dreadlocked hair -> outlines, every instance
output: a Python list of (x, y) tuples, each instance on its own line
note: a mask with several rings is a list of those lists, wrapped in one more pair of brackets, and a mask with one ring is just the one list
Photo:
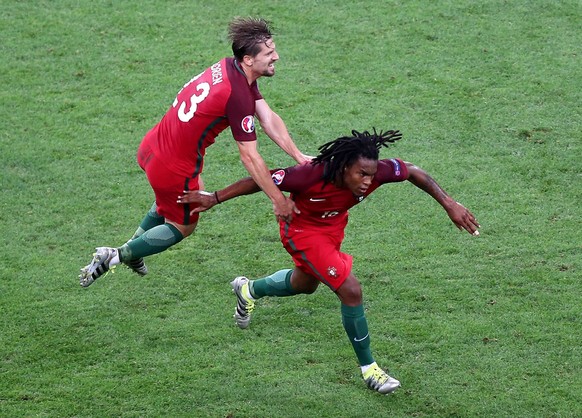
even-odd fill
[(320, 153), (317, 157), (312, 160), (312, 165), (321, 164), (325, 164), (323, 179), (324, 183), (330, 183), (341, 177), (345, 168), (349, 167), (353, 164), (360, 158), (364, 158), (374, 160), (378, 160), (380, 149), (402, 138), (402, 134), (397, 130), (392, 130), (384, 132), (377, 132), (374, 127), (372, 133), (367, 131), (361, 132), (352, 129), (352, 136), (347, 136), (341, 137), (322, 145), (318, 149)]

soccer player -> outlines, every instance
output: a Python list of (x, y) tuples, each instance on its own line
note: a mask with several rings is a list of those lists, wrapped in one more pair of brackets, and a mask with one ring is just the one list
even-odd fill
[[(357, 357), (364, 380), (370, 388), (384, 394), (392, 392), (400, 386), (400, 382), (389, 375), (377, 365), (371, 352), (369, 331), (363, 304), (361, 285), (352, 270), (352, 256), (340, 251), (348, 218), (348, 209), (359, 203), (383, 184), (407, 180), (430, 195), (440, 204), (457, 227), (477, 236), (479, 224), (471, 212), (450, 197), (425, 171), (410, 163), (397, 159), (378, 160), (380, 148), (401, 138), (401, 134), (397, 130), (378, 134), (374, 129), (374, 133), (353, 131), (351, 136), (341, 137), (320, 147), (320, 154), (310, 163), (272, 171), (273, 182), (282, 190), (290, 193), (300, 212), (289, 222), (280, 221), (280, 235), (283, 246), (292, 257), (295, 265), (295, 269), (283, 269), (257, 280), (249, 280), (243, 276), (237, 277), (230, 283), (238, 299), (234, 314), (236, 324), (243, 329), (248, 327), (256, 300), (268, 296), (281, 297), (313, 293), (322, 282), (340, 298), (342, 323)], [(245, 178), (217, 192), (185, 192), (178, 200), (185, 204), (195, 204), (195, 212), (206, 210), (217, 204), (241, 195), (257, 192), (259, 188), (252, 178)]]
[(87, 287), (117, 264), (124, 263), (139, 275), (148, 274), (143, 257), (162, 252), (194, 232), (199, 218), (199, 213), (191, 213), (189, 206), (177, 203), (177, 197), (185, 190), (195, 190), (203, 188), (201, 176), (206, 148), (214, 143), (218, 134), (229, 126), (239, 149), (241, 161), (255, 182), (271, 199), (275, 215), (283, 221), (290, 221), (296, 208), (293, 201), (283, 195), (271, 180), (269, 171), (257, 148), (255, 126), (255, 115), (267, 135), (298, 163), (304, 163), (312, 159), (299, 151), (289, 134), (284, 122), (269, 106), (259, 91), (257, 79), (263, 76), (270, 77), (275, 74), (275, 62), (279, 59), (268, 23), (264, 19), (236, 18), (229, 24), (229, 37), (232, 42), (233, 57), (224, 58), (188, 81), (178, 93), (172, 105), (159, 123), (145, 135), (137, 153), (138, 163), (145, 172), (155, 195), (155, 202), (130, 240), (119, 248), (98, 247), (90, 264), (81, 269), (80, 286)]

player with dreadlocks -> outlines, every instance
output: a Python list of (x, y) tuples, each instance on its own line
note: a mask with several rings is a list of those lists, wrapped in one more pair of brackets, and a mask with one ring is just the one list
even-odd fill
[(359, 158), (365, 158), (371, 160), (378, 160), (379, 151), (382, 146), (388, 146), (387, 143), (392, 143), (402, 138), (401, 132), (395, 131), (390, 131), (378, 134), (374, 128), (373, 135), (366, 131), (360, 133), (354, 130), (352, 132), (352, 136), (341, 137), (335, 140), (329, 142), (319, 147), (320, 154), (313, 160), (313, 164), (324, 164), (324, 172), (322, 178), (325, 183), (329, 183), (335, 181), (341, 181), (341, 175), (345, 167), (350, 167)]
[[(400, 382), (390, 376), (377, 365), (371, 352), (368, 328), (363, 302), (361, 285), (352, 271), (352, 257), (340, 250), (348, 217), (348, 209), (359, 203), (383, 184), (407, 180), (430, 195), (443, 207), (454, 224), (474, 235), (478, 235), (478, 224), (471, 212), (450, 197), (427, 173), (414, 165), (398, 159), (378, 159), (381, 148), (400, 139), (400, 131), (377, 132), (373, 129), (373, 133), (352, 131), (352, 136), (341, 137), (320, 147), (320, 154), (310, 163), (273, 171), (272, 180), (283, 191), (290, 192), (299, 212), (290, 223), (280, 222), (280, 234), (283, 245), (294, 260), (295, 269), (283, 269), (258, 280), (249, 280), (243, 275), (230, 282), (237, 297), (237, 304), (234, 315), (237, 326), (248, 328), (256, 300), (266, 296), (276, 296), (281, 297), (313, 293), (322, 282), (326, 285), (340, 298), (342, 323), (357, 357), (364, 380), (370, 388), (381, 393), (391, 393), (400, 386)], [(215, 193), (195, 191), (180, 196), (179, 203), (194, 203), (198, 213), (217, 204), (241, 195), (253, 193), (261, 190), (249, 176)]]

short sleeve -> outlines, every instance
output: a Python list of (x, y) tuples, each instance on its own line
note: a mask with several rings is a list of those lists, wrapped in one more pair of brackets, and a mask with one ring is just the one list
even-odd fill
[(231, 80), (231, 92), (226, 105), (226, 114), (231, 130), (233, 136), (236, 141), (255, 141), (257, 138), (255, 128), (255, 123), (256, 97), (262, 97), (255, 82), (250, 87), (245, 78), (235, 73), (235, 77)]
[(408, 170), (406, 165), (403, 161), (399, 159), (394, 158), (392, 159), (386, 159), (378, 161), (378, 170), (374, 178), (378, 183), (383, 184), (393, 182), (399, 182), (407, 180), (409, 175)]
[(253, 95), (255, 101), (263, 99), (263, 97), (259, 90), (257, 81), (255, 79), (255, 82), (250, 86), (252, 95)]
[(301, 193), (308, 189), (322, 178), (322, 169), (321, 165), (303, 164), (299, 164), (294, 166), (283, 169), (271, 170), (271, 176), (273, 181), (282, 191), (294, 193)]

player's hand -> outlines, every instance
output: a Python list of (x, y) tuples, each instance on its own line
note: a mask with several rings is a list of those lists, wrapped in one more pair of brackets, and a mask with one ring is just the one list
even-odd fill
[(314, 158), (313, 156), (305, 155), (306, 154), (301, 154), (301, 158), (296, 162), (301, 165), (309, 164)]
[(478, 228), (480, 228), (479, 224), (472, 213), (460, 203), (454, 202), (447, 210), (447, 214), (455, 225), (461, 230), (465, 230), (474, 236), (478, 236), (479, 234)]
[(194, 206), (190, 213), (197, 213), (205, 211), (215, 206), (218, 202), (215, 194), (200, 190), (194, 190), (190, 191), (183, 191), (184, 194), (178, 197), (177, 203), (182, 204), (193, 204)]
[(294, 214), (298, 214), (301, 212), (297, 208), (294, 201), (288, 197), (284, 196), (284, 200), (277, 202), (273, 202), (273, 210), (276, 217), (278, 221), (283, 221), (287, 223), (290, 223), (292, 219)]

